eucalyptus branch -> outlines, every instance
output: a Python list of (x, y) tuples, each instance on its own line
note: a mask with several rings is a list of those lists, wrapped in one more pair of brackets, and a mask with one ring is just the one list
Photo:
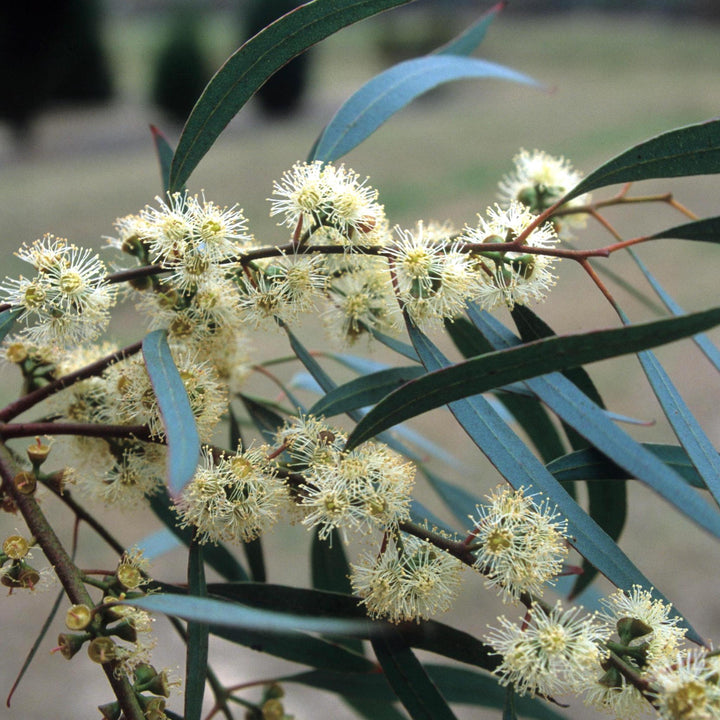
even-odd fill
[(150, 431), (146, 425), (122, 425), (64, 422), (28, 422), (26, 423), (0, 423), (0, 438), (7, 439), (23, 437), (63, 435), (69, 435), (106, 438), (130, 438), (149, 442), (158, 440)]
[(142, 341), (139, 341), (94, 362), (78, 370), (58, 378), (47, 385), (23, 396), (8, 405), (0, 411), (0, 423), (6, 422), (16, 417), (25, 411), (54, 394), (79, 381), (101, 374), (106, 368), (135, 354), (142, 349)]
[[(52, 566), (72, 604), (81, 604), (93, 607), (94, 603), (83, 582), (82, 576), (58, 538), (33, 496), (18, 491), (13, 480), (15, 474), (13, 470), (14, 463), (5, 445), (0, 443), (0, 471), (5, 489), (10, 495), (23, 516), (28, 528)], [(144, 716), (130, 683), (125, 675), (116, 675), (116, 662), (102, 663), (103, 669), (127, 720), (143, 720)]]

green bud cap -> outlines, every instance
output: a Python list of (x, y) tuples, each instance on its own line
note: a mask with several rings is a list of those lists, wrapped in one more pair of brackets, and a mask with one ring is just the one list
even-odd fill
[(104, 719), (105, 720), (120, 720), (121, 716), (121, 709), (119, 704), (116, 700), (115, 702), (105, 704), (97, 707)]
[(654, 631), (653, 628), (637, 618), (625, 617), (618, 620), (616, 625), (619, 637), (623, 643), (627, 645), (633, 640), (644, 636)]

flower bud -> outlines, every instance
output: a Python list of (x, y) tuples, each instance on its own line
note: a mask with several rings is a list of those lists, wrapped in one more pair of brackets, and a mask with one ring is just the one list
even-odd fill
[(40, 573), (22, 560), (13, 561), (13, 565), (1, 576), (0, 581), (4, 586), (12, 588), (34, 589), (40, 579)]
[(87, 633), (77, 634), (61, 633), (58, 637), (58, 648), (57, 648), (65, 659), (69, 660), (80, 650), (82, 646), (91, 636)]
[(118, 701), (112, 702), (97, 707), (100, 712), (104, 720), (120, 720), (121, 716), (121, 709)]
[(285, 716), (284, 707), (281, 701), (275, 698), (271, 698), (262, 704), (262, 716), (263, 720), (282, 720)]

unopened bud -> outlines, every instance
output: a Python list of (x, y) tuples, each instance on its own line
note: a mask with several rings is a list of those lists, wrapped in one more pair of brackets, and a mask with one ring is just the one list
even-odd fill
[(19, 364), (25, 361), (28, 356), (27, 349), (24, 343), (18, 342), (10, 344), (6, 349), (6, 357), (9, 362)]
[(273, 698), (262, 704), (262, 716), (263, 720), (282, 720), (285, 716), (283, 703), (279, 699)]
[(118, 701), (113, 702), (98, 706), (98, 709), (101, 713), (102, 717), (106, 720), (120, 720), (121, 716), (121, 709)]
[(82, 646), (91, 637), (88, 633), (77, 634), (61, 633), (58, 637), (58, 648), (57, 648), (65, 659), (69, 660), (80, 650)]
[(13, 566), (1, 576), (0, 581), (4, 586), (12, 588), (34, 589), (40, 580), (40, 573), (21, 559), (13, 562)]

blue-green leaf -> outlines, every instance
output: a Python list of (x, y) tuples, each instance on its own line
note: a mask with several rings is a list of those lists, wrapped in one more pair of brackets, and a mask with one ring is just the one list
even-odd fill
[(715, 216), (673, 227), (669, 229), (653, 234), (649, 239), (682, 239), (715, 243), (720, 242), (720, 216)]
[(12, 329), (16, 318), (22, 312), (19, 308), (15, 310), (6, 310), (0, 313), (0, 340), (1, 342)]
[(163, 133), (155, 125), (150, 125), (150, 127), (160, 167), (163, 190), (167, 192), (169, 188), (170, 169), (173, 158), (174, 152), (172, 148)]
[(143, 557), (149, 561), (151, 561), (169, 552), (182, 544), (173, 531), (168, 528), (164, 528), (144, 537), (140, 542), (136, 544), (138, 549), (142, 551)]
[(281, 67), (308, 48), (344, 27), (393, 7), (405, 4), (411, 0), (314, 0), (283, 16), (249, 40), (225, 62), (208, 84), (189, 116), (177, 146), (170, 173), (170, 190), (179, 190), (226, 126), (254, 93)]
[(435, 52), (436, 54), (459, 55), (469, 55), (480, 45), (484, 38), (491, 23), (502, 9), (506, 6), (507, 2), (503, 1), (495, 4), (494, 6), (484, 13), (482, 17), (464, 31), (457, 37), (439, 48)]
[[(451, 403), (450, 408), (460, 424), (507, 481), (514, 487), (531, 487), (544, 493), (568, 521), (568, 530), (573, 547), (619, 588), (629, 589), (636, 583), (651, 591), (653, 586), (614, 542), (575, 502), (529, 449), (498, 416), (488, 402), (479, 395)], [(449, 362), (434, 344), (416, 328), (410, 326), (409, 330), (413, 344), (428, 370), (432, 371), (447, 366)], [(692, 637), (700, 639), (696, 632), (690, 629)], [(653, 590), (656, 597), (663, 598), (657, 590)], [(582, 395), (569, 381), (569, 386)]]
[[(445, 665), (425, 663), (423, 668), (449, 702), (482, 707), (501, 708), (504, 702), (506, 690), (499, 685), (497, 679), (468, 669)], [(378, 673), (370, 674), (345, 674), (323, 671), (308, 671), (277, 679), (283, 683), (297, 683), (354, 698), (372, 698), (379, 703), (391, 703), (396, 699), (384, 675)], [(518, 697), (515, 701), (516, 708), (522, 717), (536, 718), (540, 720), (562, 720), (563, 716), (554, 710), (551, 705), (536, 698)]]
[[(546, 465), (547, 470), (560, 482), (565, 482), (578, 480), (591, 481), (614, 480), (623, 480), (634, 479), (631, 474), (594, 448), (588, 448), (576, 451), (555, 459)], [(654, 455), (675, 472), (687, 483), (692, 486), (705, 489), (705, 485), (690, 460), (686, 452), (682, 447), (675, 445), (644, 443), (640, 447)]]
[(257, 630), (269, 633), (284, 633), (290, 631), (316, 632), (353, 635), (358, 634), (364, 636), (368, 633), (367, 624), (364, 620), (342, 619), (306, 616), (265, 610), (205, 597), (193, 597), (182, 595), (157, 593), (124, 602), (152, 612), (160, 612), (195, 622), (207, 623), (216, 626)]
[(506, 67), (486, 60), (444, 54), (423, 57), (401, 62), (373, 78), (351, 97), (338, 111), (324, 130), (309, 159), (327, 162), (340, 158), (362, 142), (387, 120), (417, 97), (442, 84), (462, 79), (481, 78), (494, 78), (533, 85), (537, 84), (532, 78)]
[[(628, 248), (628, 251), (654, 290), (671, 313), (676, 316), (681, 316), (686, 314), (682, 308), (662, 287), (657, 280), (649, 271), (632, 248)], [(693, 340), (713, 365), (716, 370), (720, 371), (720, 350), (703, 334), (693, 336)]]
[(513, 382), (580, 365), (641, 350), (689, 336), (720, 323), (720, 307), (677, 318), (671, 318), (625, 327), (566, 336), (557, 336), (501, 350), (446, 367), (412, 381), (391, 393), (365, 416), (348, 438), (347, 448), (351, 448), (394, 425), (452, 401), (484, 392)]
[[(207, 671), (209, 627), (205, 621), (189, 621), (187, 628), (185, 698), (184, 716), (185, 720), (200, 720), (202, 712), (202, 705)], [(188, 586), (191, 596), (198, 598), (205, 598), (207, 594), (205, 580), (202, 546), (194, 541), (191, 545), (188, 557)]]
[(456, 717), (432, 680), (399, 633), (392, 631), (372, 640), (373, 649), (389, 684), (408, 712), (413, 720), (456, 720)]
[(638, 181), (647, 179), (720, 173), (720, 120), (712, 120), (707, 122), (672, 130), (637, 145), (620, 154), (591, 173), (566, 195), (562, 200), (568, 200), (595, 189), (614, 184)]
[(647, 351), (638, 354), (639, 360), (657, 398), (676, 436), (687, 453), (690, 459), (717, 503), (720, 504), (720, 457), (709, 439), (678, 392), (668, 375), (653, 353)]
[(410, 380), (417, 378), (426, 373), (422, 366), (414, 366), (393, 368), (362, 376), (334, 389), (314, 404), (308, 412), (313, 415), (330, 417), (336, 415), (363, 408), (376, 403), (388, 394)]
[[(561, 374), (552, 373), (546, 376), (528, 380), (527, 384), (553, 412), (594, 446), (654, 490), (691, 519), (709, 532), (716, 535), (720, 532), (720, 515), (702, 498), (681, 482), (673, 472), (626, 433), (609, 420), (599, 407), (591, 401)], [(470, 306), (467, 312), (474, 323), (496, 347), (508, 347), (518, 342), (517, 338), (500, 323), (487, 313), (478, 311), (474, 306)]]
[(168, 344), (165, 330), (157, 330), (148, 334), (144, 339), (142, 345), (143, 357), (158, 404), (166, 435), (168, 448), (167, 470), (168, 474), (168, 486), (172, 495), (178, 495), (194, 475), (200, 455), (200, 441), (195, 421), (185, 387), (175, 364)]

